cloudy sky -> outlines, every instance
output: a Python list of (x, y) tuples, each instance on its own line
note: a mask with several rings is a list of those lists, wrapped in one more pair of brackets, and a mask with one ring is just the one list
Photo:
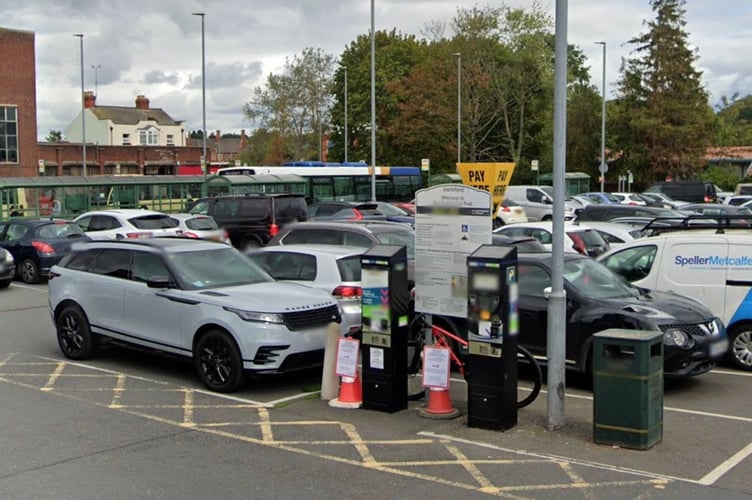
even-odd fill
[[(162, 108), (175, 119), (184, 121), (188, 130), (202, 129), (201, 84), (201, 19), (191, 13), (205, 12), (206, 68), (206, 118), (208, 131), (238, 132), (252, 127), (240, 111), (255, 87), (262, 84), (267, 74), (279, 72), (286, 58), (298, 54), (306, 47), (317, 47), (337, 56), (359, 35), (368, 33), (371, 21), (371, 1), (365, 0), (65, 0), (0, 0), (1, 27), (35, 31), (38, 117), (38, 134), (41, 141), (51, 129), (64, 131), (80, 110), (80, 42), (75, 33), (84, 33), (84, 88), (97, 91), (97, 105), (133, 106), (136, 95), (146, 95), (154, 108)], [(752, 94), (752, 3), (748, 0), (689, 0), (685, 8), (690, 43), (699, 49), (699, 67), (713, 104), (723, 96)], [(643, 21), (654, 18), (648, 0), (568, 0), (568, 41), (581, 47), (589, 59), (594, 84), (601, 89), (602, 49), (595, 41), (606, 41), (606, 87), (611, 94), (622, 57), (628, 56), (627, 40), (644, 31)], [(375, 0), (375, 30), (392, 30), (419, 35), (422, 27), (429, 21), (450, 21), (459, 8), (502, 4), (491, 0)], [(529, 7), (531, 0), (505, 0), (506, 6)], [(554, 16), (556, 0), (539, 0)]]

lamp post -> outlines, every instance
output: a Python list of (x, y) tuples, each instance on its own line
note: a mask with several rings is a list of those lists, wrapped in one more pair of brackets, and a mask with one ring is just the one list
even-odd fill
[(95, 72), (95, 96), (99, 95), (98, 94), (98, 71), (101, 67), (101, 65), (91, 65), (91, 67)]
[(85, 178), (87, 176), (86, 153), (86, 140), (85, 117), (85, 106), (84, 83), (84, 58), (83, 39), (84, 35), (80, 33), (72, 35), (79, 38), (80, 42), (80, 69), (81, 91), (81, 101), (82, 111), (81, 115), (82, 135), (82, 174)]
[(374, 10), (374, 0), (371, 0), (370, 4), (371, 10), (371, 21), (370, 60), (371, 66), (370, 70), (371, 84), (371, 185), (372, 201), (376, 201), (376, 131), (375, 116), (376, 112), (375, 97), (375, 33)]
[(601, 163), (599, 167), (599, 170), (601, 174), (601, 192), (604, 192), (605, 180), (605, 175), (608, 169), (608, 168), (605, 156), (605, 140), (606, 108), (606, 41), (601, 42), (596, 42), (596, 44), (602, 45), (602, 104), (601, 137)]
[(457, 163), (461, 163), (461, 53), (455, 53), (452, 55), (457, 57)]
[(343, 66), (344, 72), (344, 162), (347, 163), (348, 161), (348, 70), (347, 66)]
[(191, 14), (193, 15), (201, 17), (201, 36), (202, 58), (202, 166), (204, 180), (203, 191), (206, 191), (206, 179), (208, 171), (207, 152), (206, 121), (206, 96), (205, 63), (205, 27), (204, 22), (205, 16), (205, 12), (195, 12)]

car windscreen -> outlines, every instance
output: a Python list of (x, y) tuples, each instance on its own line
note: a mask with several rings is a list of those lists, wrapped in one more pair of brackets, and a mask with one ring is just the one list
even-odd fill
[(136, 228), (145, 230), (152, 229), (165, 229), (177, 227), (177, 223), (166, 214), (151, 214), (149, 215), (145, 215), (133, 217), (127, 220)]
[(274, 281), (272, 277), (234, 248), (226, 247), (176, 252), (168, 254), (168, 259), (171, 263), (171, 267), (181, 285), (187, 289), (199, 289), (223, 287)]
[(573, 259), (564, 262), (564, 279), (580, 294), (590, 298), (601, 299), (627, 298), (639, 295), (638, 289), (628, 283), (622, 278), (603, 265), (591, 259)]
[(406, 246), (406, 250), (408, 259), (415, 259), (415, 240), (414, 233), (411, 229), (407, 231), (389, 231), (374, 233), (381, 243), (385, 244), (402, 246)]
[(58, 222), (42, 225), (36, 228), (35, 235), (37, 238), (46, 239), (55, 239), (80, 237), (84, 236), (84, 232), (82, 230), (77, 224), (70, 222)]

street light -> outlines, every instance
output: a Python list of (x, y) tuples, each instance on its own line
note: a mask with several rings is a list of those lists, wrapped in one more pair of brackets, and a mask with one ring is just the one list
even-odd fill
[(457, 57), (457, 163), (461, 163), (461, 53), (455, 53), (452, 55)]
[(344, 72), (344, 162), (347, 163), (348, 161), (348, 70), (347, 66), (343, 66)]
[(95, 96), (99, 95), (98, 94), (98, 71), (101, 67), (101, 65), (91, 65), (91, 68), (94, 69), (95, 73)]
[(375, 97), (375, 36), (374, 7), (374, 0), (371, 0), (370, 4), (371, 10), (371, 38), (370, 42), (371, 84), (371, 185), (372, 201), (376, 201), (376, 131), (375, 116), (376, 112)]
[[(207, 155), (206, 121), (206, 96), (205, 73), (205, 28), (204, 24), (205, 12), (195, 12), (191, 15), (200, 16), (201, 18), (201, 33), (202, 55), (202, 166), (204, 180), (206, 180), (208, 168), (206, 153)], [(204, 181), (203, 189), (206, 190), (206, 185)]]
[(85, 106), (84, 83), (84, 64), (83, 33), (72, 35), (80, 39), (80, 69), (81, 91), (81, 101), (82, 111), (81, 115), (82, 135), (82, 174), (85, 178), (87, 176), (86, 153), (86, 140), (85, 117)]
[(599, 167), (599, 170), (601, 174), (601, 192), (604, 192), (605, 180), (605, 175), (608, 169), (608, 167), (605, 156), (605, 140), (606, 108), (606, 42), (595, 42), (595, 43), (603, 46), (602, 53), (602, 109), (601, 132), (601, 163)]

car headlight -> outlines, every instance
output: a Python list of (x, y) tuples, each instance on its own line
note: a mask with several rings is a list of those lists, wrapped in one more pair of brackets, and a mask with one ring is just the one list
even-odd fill
[(3, 250), (5, 251), (3, 251), (2, 259), (0, 259), (10, 264), (14, 262), (14, 258), (12, 254), (8, 251)]
[(273, 313), (266, 313), (242, 310), (228, 307), (224, 307), (224, 309), (237, 315), (245, 321), (262, 323), (273, 324), (283, 324), (284, 321), (281, 315)]
[(678, 329), (670, 329), (665, 332), (663, 336), (663, 341), (664, 345), (671, 346), (675, 346), (683, 348), (691, 348), (694, 344), (694, 339), (690, 335), (683, 331)]

